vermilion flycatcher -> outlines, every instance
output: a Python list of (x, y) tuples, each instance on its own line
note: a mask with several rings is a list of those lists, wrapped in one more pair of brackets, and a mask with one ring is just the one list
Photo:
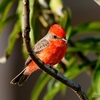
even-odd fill
[[(33, 50), (39, 58), (41, 60), (46, 64), (48, 64), (52, 66), (60, 62), (61, 60), (64, 56), (65, 55), (67, 46), (66, 38), (65, 34), (66, 35), (65, 31), (60, 25), (56, 24), (55, 24), (51, 26), (49, 30), (47, 35), (43, 37), (40, 41), (37, 42), (33, 48)], [(39, 69), (38, 65), (29, 57), (26, 62), (25, 65), (26, 65), (25, 69), (14, 78), (11, 82), (11, 84), (15, 84), (14, 85), (18, 84), (19, 86), (23, 85), (23, 84), (33, 72)]]

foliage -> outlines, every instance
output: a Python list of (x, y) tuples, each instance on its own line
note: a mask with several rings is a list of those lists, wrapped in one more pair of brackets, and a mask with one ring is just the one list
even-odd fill
[[(66, 31), (66, 37), (68, 40), (68, 47), (67, 52), (65, 56), (65, 63), (62, 61), (63, 64), (59, 63), (57, 66), (57, 67), (60, 72), (63, 68), (63, 73), (66, 77), (70, 79), (74, 79), (77, 76), (84, 71), (87, 72), (88, 70), (91, 74), (90, 77), (92, 78), (92, 82), (89, 90), (87, 94), (90, 99), (96, 100), (98, 98), (91, 98), (94, 94), (94, 93), (98, 95), (100, 94), (100, 90), (99, 86), (100, 82), (100, 57), (99, 59), (100, 53), (100, 37), (98, 36), (87, 37), (87, 35), (93, 33), (100, 33), (100, 22), (95, 22), (97, 21), (91, 22), (93, 21), (89, 22), (83, 23), (79, 25), (73, 27), (71, 24), (71, 21), (72, 17), (71, 12), (69, 8), (64, 8), (61, 0), (55, 0), (57, 2), (54, 2), (54, 0), (51, 0), (48, 2), (41, 3), (41, 0), (30, 0), (30, 15), (31, 35), (31, 42), (33, 46), (35, 43), (40, 37), (43, 32), (38, 30), (45, 30), (45, 32), (47, 31), (48, 27), (54, 23), (57, 23), (61, 25)], [(6, 26), (7, 25), (13, 20), (16, 20), (14, 27), (8, 39), (8, 45), (5, 52), (5, 58), (8, 59), (8, 58), (11, 54), (14, 47), (15, 41), (17, 41), (19, 35), (19, 37), (21, 37), (22, 17), (22, 8), (23, 4), (22, 0), (17, 1), (13, 0), (2, 0), (0, 7), (0, 34), (2, 34), (2, 32)], [(52, 100), (59, 91), (62, 91), (64, 94), (67, 88), (59, 82), (55, 80), (45, 73), (42, 73), (38, 79), (38, 80), (32, 91), (31, 100), (37, 100), (39, 96), (46, 84), (47, 84), (47, 91), (44, 96), (43, 100)], [(15, 14), (9, 15), (9, 12), (13, 4), (18, 2), (17, 9)], [(97, 57), (97, 59), (93, 61), (92, 61), (87, 58), (87, 54), (91, 52), (94, 53)], [(74, 41), (72, 38), (80, 35), (85, 35), (86, 37), (81, 39), (78, 39)], [(22, 48), (22, 49), (24, 57), (27, 58), (27, 57), (24, 45)], [(6, 61), (1, 61), (2, 57), (0, 60), (1, 63), (3, 63)]]

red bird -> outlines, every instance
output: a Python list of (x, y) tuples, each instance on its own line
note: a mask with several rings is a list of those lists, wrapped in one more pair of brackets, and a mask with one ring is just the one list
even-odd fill
[[(65, 37), (66, 33), (65, 30), (59, 25), (57, 24), (55, 24), (51, 26), (49, 30), (47, 35), (43, 37), (43, 38), (34, 45), (33, 50), (36, 54), (40, 60), (41, 60), (46, 64), (48, 64), (52, 66), (60, 62), (61, 60), (64, 56), (66, 52), (67, 44), (66, 39), (66, 35)], [(14, 78), (11, 82), (11, 84), (15, 84), (13, 85), (19, 84), (17, 85), (22, 86), (24, 83), (33, 72), (39, 69), (38, 65), (29, 57), (26, 62), (25, 65), (26, 65), (25, 69)]]

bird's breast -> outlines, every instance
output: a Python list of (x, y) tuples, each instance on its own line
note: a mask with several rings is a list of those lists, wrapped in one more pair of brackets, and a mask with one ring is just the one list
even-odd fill
[(52, 42), (38, 54), (36, 55), (46, 64), (52, 65), (51, 66), (56, 64), (59, 63), (65, 54), (66, 52), (66, 43), (61, 41), (56, 41), (56, 43)]

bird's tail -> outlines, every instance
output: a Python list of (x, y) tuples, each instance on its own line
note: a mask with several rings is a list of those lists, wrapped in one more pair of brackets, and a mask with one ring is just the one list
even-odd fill
[(25, 69), (19, 73), (16, 77), (11, 80), (10, 84), (16, 85), (17, 84), (20, 86), (22, 86), (26, 80), (27, 80), (30, 75), (24, 75), (24, 73)]

